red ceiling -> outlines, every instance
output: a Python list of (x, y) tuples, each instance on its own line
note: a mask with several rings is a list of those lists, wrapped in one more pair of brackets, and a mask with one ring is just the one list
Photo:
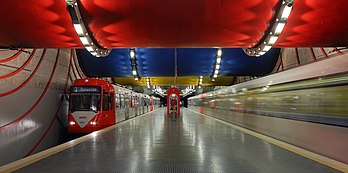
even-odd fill
[[(173, 1), (155, 0), (81, 0), (81, 9), (84, 19), (100, 44), (106, 47), (243, 47), (252, 46), (261, 38), (278, 0), (250, 0), (246, 1), (238, 0), (177, 0)], [(73, 28), (70, 17), (66, 8), (65, 0), (12, 0), (8, 1), (0, 1), (0, 46), (48, 48), (82, 47), (79, 39)], [(348, 0), (296, 0), (293, 11), (284, 30), (275, 46), (280, 47), (348, 46), (348, 24), (346, 20), (348, 16)]]

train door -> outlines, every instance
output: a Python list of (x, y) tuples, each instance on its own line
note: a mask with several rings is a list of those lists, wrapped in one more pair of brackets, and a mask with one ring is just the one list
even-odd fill
[(129, 97), (128, 93), (125, 93), (124, 98), (124, 102), (125, 108), (124, 106), (125, 110), (125, 120), (129, 119), (129, 103), (130, 105), (129, 101)]
[(140, 114), (144, 114), (144, 102), (143, 104), (144, 100), (143, 95), (142, 97), (141, 95), (139, 104), (140, 108)]
[(145, 97), (144, 100), (144, 106), (145, 112), (146, 114), (149, 110), (148, 104), (149, 102), (147, 97)]
[(112, 92), (107, 91), (109, 90), (104, 90), (102, 94), (102, 114), (99, 119), (100, 123), (106, 126), (112, 125), (115, 124), (116, 120), (115, 114), (114, 99), (114, 93)]
[(117, 121), (118, 122), (124, 120), (125, 120), (125, 109), (126, 111), (125, 97), (124, 93), (122, 91), (118, 91), (119, 93), (119, 110), (118, 108), (116, 112), (117, 119), (116, 117)]
[(136, 94), (135, 96), (135, 101), (134, 99), (135, 104), (134, 102), (135, 108), (135, 116), (138, 116), (140, 111), (139, 108), (139, 98)]

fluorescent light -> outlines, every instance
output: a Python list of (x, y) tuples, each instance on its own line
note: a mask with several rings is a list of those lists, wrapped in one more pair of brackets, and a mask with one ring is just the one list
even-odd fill
[(270, 50), (272, 47), (273, 46), (269, 46), (267, 45), (263, 48), (262, 52), (266, 52)]
[(276, 36), (271, 36), (269, 41), (268, 44), (273, 44), (277, 41), (278, 37)]
[(216, 63), (219, 64), (220, 64), (221, 60), (221, 58), (219, 56), (216, 60)]
[(86, 28), (87, 28), (81, 16), (82, 16), (78, 7), (77, 4), (76, 0), (65, 0), (66, 4), (67, 5), (72, 7), (68, 8), (69, 14), (70, 17), (75, 31), (79, 37), (80, 40), (85, 47), (93, 56), (98, 57), (104, 57), (108, 55), (111, 51), (111, 49), (106, 48), (99, 45), (93, 42), (94, 41), (98, 42), (99, 41), (95, 39), (97, 38), (93, 38), (94, 33), (92, 33), (88, 34)]
[[(277, 42), (278, 38), (278, 37), (283, 31), (285, 27), (287, 20), (291, 13), (294, 0), (282, 0), (279, 8), (280, 8), (279, 12), (275, 14), (276, 18), (276, 22), (272, 23), (274, 24), (269, 27), (273, 30), (267, 33), (263, 33), (263, 34), (266, 38), (263, 40), (259, 40), (259, 43), (255, 43), (260, 46), (249, 48), (243, 48), (243, 50), (247, 55), (252, 56), (260, 56), (264, 54), (271, 49), (272, 46)], [(265, 47), (263, 46), (268, 45)], [(263, 44), (261, 43), (264, 42)]]
[(130, 57), (133, 58), (135, 57), (135, 53), (134, 50), (131, 49), (130, 52)]
[(281, 16), (281, 19), (288, 19), (288, 18), (290, 15), (292, 8), (292, 7), (285, 6)]
[(222, 54), (222, 49), (218, 49), (217, 54), (217, 56), (221, 56)]
[(202, 77), (204, 76), (200, 76), (200, 79), (204, 78)]
[(214, 74), (213, 77), (216, 78), (217, 78), (217, 74)]
[(76, 31), (78, 34), (79, 35), (84, 35), (84, 34), (81, 24), (74, 24), (74, 27)]
[(219, 70), (215, 70), (214, 74), (218, 74)]
[(220, 65), (218, 63), (215, 68), (217, 70), (221, 69), (220, 68)]
[(136, 70), (134, 70), (132, 71), (133, 75), (136, 75), (137, 74)]
[(135, 77), (135, 80), (138, 81), (139, 80), (138, 77)]
[(89, 52), (93, 52), (94, 50), (91, 46), (87, 46), (85, 47)]
[(285, 23), (278, 23), (278, 25), (276, 27), (275, 32), (276, 34), (280, 34), (284, 28), (285, 27)]
[(89, 45), (89, 43), (87, 37), (80, 37), (80, 39), (84, 46), (85, 45)]

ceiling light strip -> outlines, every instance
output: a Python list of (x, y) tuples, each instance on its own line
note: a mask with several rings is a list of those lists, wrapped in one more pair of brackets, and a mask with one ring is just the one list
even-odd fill
[(294, 2), (294, 0), (280, 0), (279, 4), (274, 17), (271, 21), (269, 27), (265, 32), (263, 37), (254, 47), (250, 48), (245, 48), (243, 49), (246, 54), (250, 56), (254, 56), (258, 57), (263, 55), (270, 50), (277, 41), (284, 28), (289, 17), (291, 13)]
[(220, 47), (217, 51), (216, 56), (214, 67), (213, 71), (210, 77), (211, 80), (214, 81), (215, 81), (215, 80), (217, 77), (221, 66), (222, 50)]
[(191, 94), (196, 91), (195, 88), (195, 86), (193, 85), (191, 85), (185, 88), (185, 89), (180, 92), (182, 92), (184, 97)]
[(150, 82), (150, 78), (148, 77), (146, 77), (146, 84), (149, 89), (151, 87)]
[(136, 58), (136, 54), (135, 49), (130, 49), (129, 53), (130, 57), (131, 66), (132, 70), (132, 74), (133, 76), (136, 81), (140, 80), (140, 77), (137, 69)]
[(153, 92), (162, 96), (164, 96), (166, 91), (167, 90), (163, 90), (160, 86), (154, 86), (153, 88)]
[(199, 77), (198, 88), (201, 88), (203, 83), (203, 76), (201, 76)]
[(111, 51), (111, 49), (105, 48), (99, 45), (99, 43), (94, 39), (96, 38), (92, 38), (92, 34), (88, 31), (81, 14), (79, 8), (78, 4), (79, 4), (77, 0), (66, 0), (67, 7), (74, 26), (75, 30), (78, 35), (80, 39), (80, 40), (84, 46), (93, 56), (100, 57), (104, 57), (108, 55)]

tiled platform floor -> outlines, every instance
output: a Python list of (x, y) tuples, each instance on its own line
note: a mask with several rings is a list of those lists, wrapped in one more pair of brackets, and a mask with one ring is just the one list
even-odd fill
[(123, 124), (108, 132), (98, 135), (91, 139), (40, 161), (34, 163), (17, 171), (18, 172), (137, 172), (141, 173), (160, 172), (166, 173), (175, 172), (200, 172), (204, 173), (215, 172), (241, 172), (270, 173), (289, 172), (294, 173), (307, 172), (337, 172), (337, 171), (313, 161), (283, 149), (277, 146), (244, 133), (206, 117), (184, 109), (182, 112), (183, 116), (175, 121), (168, 119), (164, 114), (164, 108), (144, 116), (131, 120), (127, 123)]

